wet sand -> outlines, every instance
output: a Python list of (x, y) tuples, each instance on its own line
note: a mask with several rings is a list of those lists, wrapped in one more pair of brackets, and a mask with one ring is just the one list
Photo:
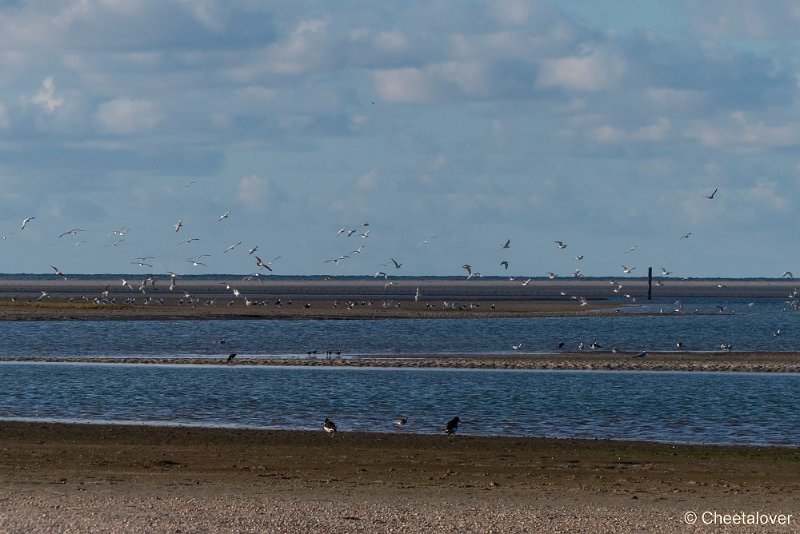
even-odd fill
[(788, 525), (717, 527), (698, 531), (733, 532), (796, 532), (800, 503), (800, 453), (799, 449), (675, 445), (631, 442), (417, 435), (397, 431), (384, 434), (339, 433), (332, 437), (320, 432), (0, 422), (0, 531), (73, 532), (231, 532), (686, 532), (685, 512), (793, 514)]

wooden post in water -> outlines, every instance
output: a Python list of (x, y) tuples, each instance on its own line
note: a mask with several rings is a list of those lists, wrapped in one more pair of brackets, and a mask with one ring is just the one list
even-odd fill
[(648, 267), (648, 290), (647, 299), (650, 300), (652, 299), (652, 267)]

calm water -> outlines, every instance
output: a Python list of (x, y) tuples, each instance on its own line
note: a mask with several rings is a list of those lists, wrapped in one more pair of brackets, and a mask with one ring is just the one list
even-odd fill
[[(341, 430), (441, 433), (445, 421), (458, 414), (463, 421), (459, 431), (464, 434), (630, 439), (673, 442), (800, 445), (800, 376), (787, 374), (596, 372), (381, 369), (226, 367), (171, 365), (0, 363), (0, 411), (4, 418), (20, 419), (274, 428), (319, 429), (325, 416), (334, 420)], [(392, 427), (393, 418), (406, 415), (410, 423), (402, 430)]]
[[(333, 320), (153, 321), (96, 321), (0, 322), (0, 357), (123, 357), (127, 356), (178, 357), (216, 356), (233, 352), (249, 357), (305, 356), (308, 351), (340, 350), (346, 355), (387, 355), (466, 353), (482, 354), (513, 352), (512, 345), (522, 343), (522, 352), (553, 352), (559, 342), (565, 342), (565, 350), (575, 350), (581, 341), (586, 346), (595, 341), (606, 349), (663, 351), (674, 350), (677, 341), (682, 341), (686, 351), (716, 351), (724, 343), (730, 343), (735, 351), (794, 351), (800, 349), (800, 313), (786, 308), (783, 299), (758, 300), (750, 309), (747, 301), (711, 299), (688, 299), (683, 302), (686, 313), (679, 315), (669, 313), (675, 302), (671, 300), (650, 304), (648, 310), (666, 310), (663, 315), (641, 315), (627, 313), (612, 317), (571, 317), (507, 319)], [(717, 306), (721, 306), (726, 313), (719, 313)], [(225, 346), (213, 342), (226, 340)]]
[[(227, 367), (32, 363), (0, 363), (0, 418), (77, 421), (119, 421), (128, 423), (315, 429), (329, 416), (344, 430), (440, 433), (443, 422), (458, 414), (463, 420), (462, 433), (473, 434), (632, 439), (697, 443), (800, 444), (800, 375), (723, 373), (567, 372), (521, 371)], [(218, 358), (233, 352), (250, 357), (305, 357), (308, 351), (342, 350), (345, 356), (372, 355), (399, 357), (410, 354), (472, 354), (513, 352), (510, 345), (523, 343), (523, 352), (552, 352), (560, 341), (573, 351), (580, 341), (628, 350), (673, 350), (678, 339), (691, 351), (715, 351), (721, 343), (732, 343), (734, 351), (796, 351), (800, 346), (800, 313), (785, 308), (783, 300), (759, 300), (750, 308), (747, 301), (687, 299), (683, 303), (686, 314), (645, 316), (628, 313), (610, 317), (443, 320), (315, 321), (110, 321), (0, 322), (0, 359), (14, 357), (201, 357)], [(411, 424), (399, 431), (390, 422), (398, 416), (408, 416)], [(670, 311), (674, 301), (654, 302), (652, 309)]]

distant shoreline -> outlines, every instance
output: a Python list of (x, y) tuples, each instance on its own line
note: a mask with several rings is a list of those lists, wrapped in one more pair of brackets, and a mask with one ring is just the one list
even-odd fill
[[(582, 279), (494, 279), (488, 280), (391, 278), (310, 280), (262, 278), (258, 279), (176, 278), (172, 287), (170, 278), (96, 278), (66, 281), (52, 276), (46, 279), (16, 279), (0, 276), (0, 320), (233, 319), (344, 319), (575, 316), (601, 313), (612, 315), (624, 307), (645, 306), (649, 303), (647, 281), (639, 279), (590, 280)], [(729, 281), (668, 280), (650, 290), (653, 298), (678, 299), (693, 297), (758, 299), (763, 298), (790, 298), (795, 291), (794, 280), (733, 280)], [(644, 311), (653, 314), (673, 312), (671, 303), (663, 309)]]

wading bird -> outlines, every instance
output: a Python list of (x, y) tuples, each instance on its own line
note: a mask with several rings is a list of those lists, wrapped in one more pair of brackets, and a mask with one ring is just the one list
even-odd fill
[(326, 418), (323, 424), (323, 429), (332, 436), (337, 432), (337, 429), (335, 423), (328, 418)]
[(458, 427), (460, 420), (458, 416), (457, 416), (452, 419), (446, 423), (445, 429), (445, 433), (449, 435), (455, 433)]

